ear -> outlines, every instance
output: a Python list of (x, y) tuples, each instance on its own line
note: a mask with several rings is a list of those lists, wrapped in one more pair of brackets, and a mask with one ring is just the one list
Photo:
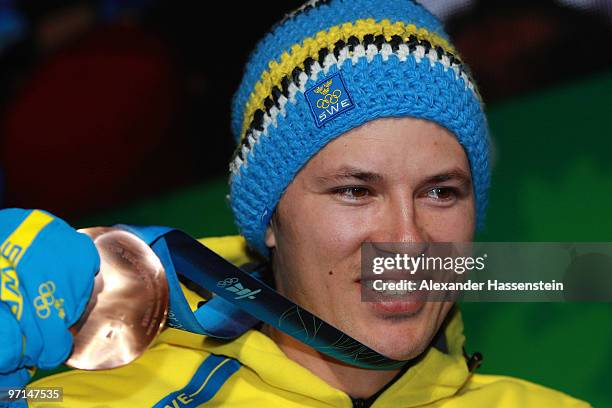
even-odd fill
[(266, 230), (265, 239), (265, 243), (267, 247), (271, 248), (275, 248), (276, 244), (276, 240), (274, 231), (272, 225), (272, 221), (271, 221)]

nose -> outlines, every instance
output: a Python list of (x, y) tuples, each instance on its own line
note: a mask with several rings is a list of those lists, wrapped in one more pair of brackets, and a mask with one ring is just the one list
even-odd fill
[(388, 200), (385, 206), (381, 208), (378, 219), (379, 223), (375, 227), (373, 232), (370, 236), (370, 242), (378, 252), (383, 252), (391, 254), (406, 254), (410, 256), (417, 256), (427, 251), (430, 240), (424, 227), (419, 221), (418, 215), (413, 201), (410, 196), (399, 196)]

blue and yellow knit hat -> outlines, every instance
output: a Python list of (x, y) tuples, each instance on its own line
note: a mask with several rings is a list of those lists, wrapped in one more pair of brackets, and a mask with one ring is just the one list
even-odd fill
[(266, 228), (284, 191), (302, 167), (330, 141), (350, 130), (377, 118), (407, 116), (426, 119), (437, 123), (451, 131), (465, 149), (471, 166), (478, 224), (482, 225), (486, 207), (489, 182), (488, 133), (482, 102), (468, 71), (449, 42), (440, 22), (421, 6), (409, 0), (311, 0), (277, 24), (259, 43), (250, 58), (232, 106), (232, 131), (239, 145), (230, 165), (230, 201), (238, 227), (251, 246), (265, 256), (269, 253), (264, 241)]

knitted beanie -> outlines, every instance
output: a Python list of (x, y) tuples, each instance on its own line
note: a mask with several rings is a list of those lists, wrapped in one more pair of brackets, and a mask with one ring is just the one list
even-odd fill
[(384, 117), (415, 117), (435, 122), (452, 132), (466, 152), (470, 164), (476, 201), (477, 225), (481, 226), (484, 218), (489, 183), (488, 132), (482, 102), (467, 68), (461, 61), (438, 20), (421, 6), (409, 0), (311, 0), (284, 18), (258, 43), (247, 64), (242, 82), (234, 97), (232, 108), (232, 130), (238, 145), (230, 166), (230, 201), (237, 225), (249, 244), (264, 256), (269, 255), (265, 242), (265, 232), (274, 211), (286, 188), (309, 159), (335, 138), (367, 122)]

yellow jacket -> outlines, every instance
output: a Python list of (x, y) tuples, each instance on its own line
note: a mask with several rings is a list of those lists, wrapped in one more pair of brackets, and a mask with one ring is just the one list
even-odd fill
[[(200, 335), (169, 328), (160, 335), (153, 346), (141, 357), (131, 364), (117, 369), (98, 371), (70, 371), (42, 378), (28, 387), (63, 387), (63, 403), (29, 403), (34, 407), (152, 407), (189, 408), (198, 406), (247, 407), (352, 407), (351, 399), (346, 393), (332, 387), (305, 368), (289, 359), (269, 337), (256, 330), (250, 330), (233, 341), (223, 342)], [(371, 407), (588, 407), (589, 405), (562, 393), (518, 379), (502, 376), (474, 374), (469, 372), (462, 350), (464, 339), (462, 317), (456, 311), (445, 330), (448, 352), (444, 353), (433, 347), (429, 348), (422, 359), (381, 394)], [(243, 242), (238, 236), (203, 240), (206, 245), (236, 264), (241, 264), (247, 260)], [(185, 288), (186, 297), (194, 310), (200, 298)]]

